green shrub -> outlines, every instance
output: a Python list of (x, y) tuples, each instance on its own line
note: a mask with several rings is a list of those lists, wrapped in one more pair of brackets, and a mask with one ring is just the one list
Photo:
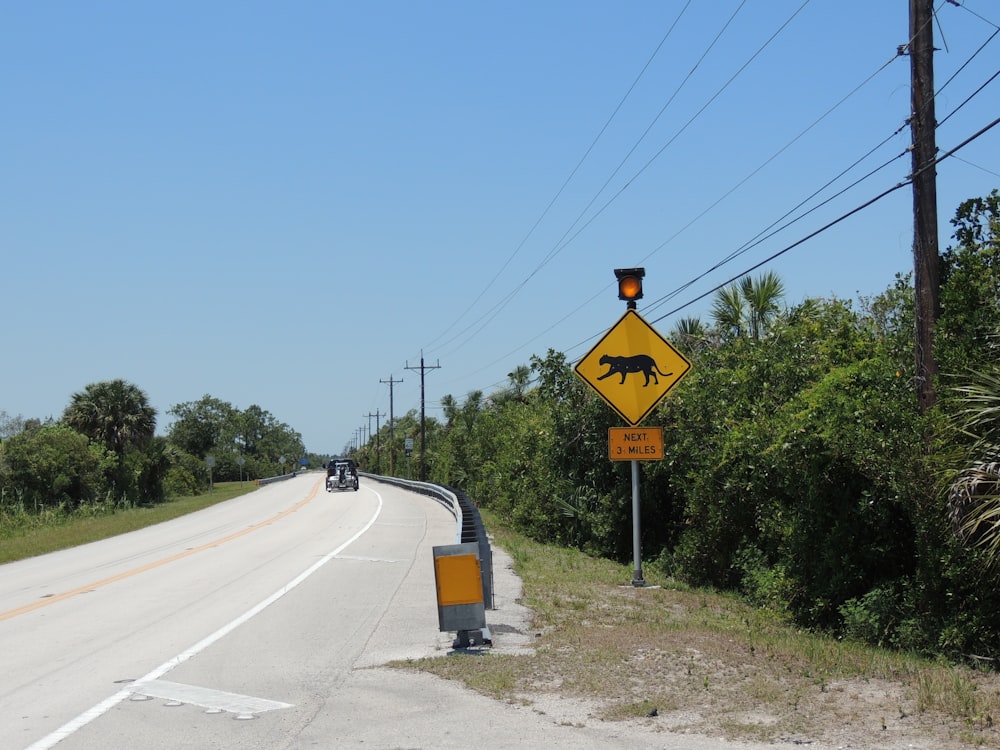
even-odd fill
[(842, 634), (845, 638), (877, 646), (890, 646), (896, 640), (900, 619), (903, 596), (898, 582), (888, 582), (860, 597), (850, 599), (839, 607), (843, 621)]
[(0, 485), (5, 497), (15, 496), (23, 509), (36, 512), (48, 507), (66, 506), (70, 508), (92, 502), (107, 491), (106, 478), (108, 468), (114, 465), (104, 450), (91, 444), (85, 436), (64, 425), (52, 424), (23, 431), (5, 441), (0, 448)]

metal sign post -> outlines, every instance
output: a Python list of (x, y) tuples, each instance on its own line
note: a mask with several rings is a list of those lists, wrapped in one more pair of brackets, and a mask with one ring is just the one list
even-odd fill
[(629, 460), (631, 464), (634, 569), (632, 585), (638, 587), (645, 586), (641, 563), (640, 492), (639, 461), (644, 460), (661, 460), (664, 456), (662, 427), (631, 427), (629, 428), (609, 428), (609, 458), (613, 461)]
[(631, 460), (634, 570), (632, 586), (645, 587), (641, 566), (640, 487), (639, 460), (657, 460), (663, 458), (662, 429), (637, 427), (655, 408), (666, 395), (691, 369), (691, 363), (636, 312), (636, 300), (642, 298), (642, 282), (645, 272), (643, 268), (615, 269), (618, 280), (619, 298), (627, 301), (627, 310), (622, 317), (577, 364), (573, 371), (634, 429), (615, 432), (615, 428), (609, 429), (609, 457), (613, 460)]
[(633, 577), (631, 583), (633, 587), (644, 587), (646, 583), (643, 577), (641, 559), (640, 498), (640, 483), (639, 460), (631, 460), (632, 499), (633, 533)]
[(207, 455), (205, 459), (206, 464), (209, 468), (210, 480), (210, 495), (213, 494), (214, 489), (213, 472), (213, 468), (216, 462), (214, 455)]

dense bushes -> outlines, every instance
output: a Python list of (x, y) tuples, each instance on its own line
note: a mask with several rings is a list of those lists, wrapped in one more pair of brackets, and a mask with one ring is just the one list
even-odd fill
[(113, 466), (113, 462), (105, 451), (71, 428), (62, 425), (54, 424), (26, 429), (0, 444), (0, 492), (3, 496), (5, 505), (16, 503), (22, 508), (39, 510), (45, 507), (63, 507), (71, 509), (98, 500), (107, 489), (104, 478)]
[[(159, 503), (171, 496), (188, 496), (208, 491), (210, 481), (250, 480), (292, 470), (305, 452), (300, 435), (256, 405), (242, 411), (207, 395), (197, 402), (177, 405), (170, 411), (178, 418), (166, 436), (153, 436), (156, 414), (139, 388), (120, 379), (91, 384), (73, 395), (61, 421), (46, 424), (0, 413), (4, 439), (0, 444), (0, 511), (57, 517), (83, 508), (112, 513), (116, 508)], [(205, 458), (211, 453), (216, 461), (211, 474)]]
[[(951, 390), (975, 368), (996, 369), (995, 349), (1000, 343), (1000, 264), (997, 260), (999, 198), (995, 195), (962, 205), (955, 218), (957, 245), (942, 256), (942, 306), (937, 353), (944, 368), (937, 409), (921, 415), (915, 394), (912, 291), (906, 277), (859, 308), (839, 300), (811, 300), (746, 326), (740, 324), (740, 293), (753, 290), (752, 282), (730, 290), (716, 302), (723, 326), (711, 328), (689, 322), (675, 341), (695, 363), (691, 372), (643, 424), (663, 426), (668, 456), (642, 465), (642, 555), (688, 583), (732, 589), (802, 625), (877, 644), (955, 657), (1000, 658), (1000, 573), (988, 550), (976, 547), (950, 523), (956, 512), (948, 503), (949, 478), (964, 466), (978, 466), (998, 452), (995, 443), (975, 442), (952, 417), (967, 410)], [(534, 387), (513, 398), (486, 399), (436, 434), (431, 466), (435, 480), (458, 485), (538, 539), (559, 542), (626, 562), (632, 551), (629, 465), (607, 460), (607, 428), (621, 423), (575, 376), (563, 355), (550, 351), (545, 358), (531, 359)], [(995, 529), (1000, 503), (994, 493), (979, 512), (991, 514), (979, 528)], [(990, 403), (993, 435), (1000, 434), (998, 392)]]

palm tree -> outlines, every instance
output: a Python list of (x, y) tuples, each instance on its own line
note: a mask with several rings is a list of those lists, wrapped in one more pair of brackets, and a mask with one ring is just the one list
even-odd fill
[(152, 439), (155, 429), (156, 410), (149, 405), (147, 396), (139, 387), (120, 379), (90, 384), (82, 391), (72, 395), (70, 404), (64, 411), (63, 422), (92, 440), (101, 444), (116, 455), (118, 470), (115, 480), (116, 490), (123, 489), (125, 454), (129, 447), (144, 447)]
[(759, 339), (767, 332), (768, 328), (780, 312), (779, 300), (784, 296), (783, 283), (775, 272), (768, 272), (755, 279), (745, 277), (719, 290), (712, 305), (711, 315), (722, 336), (726, 338), (734, 338), (744, 336), (754, 339)]
[(525, 365), (519, 365), (507, 374), (508, 380), (507, 386), (493, 393), (488, 400), (489, 405), (499, 407), (511, 402), (521, 402), (525, 401), (528, 388), (531, 382), (531, 368)]
[(704, 349), (709, 343), (709, 333), (699, 317), (685, 317), (676, 322), (671, 334), (671, 339), (689, 353), (694, 354)]
[(712, 306), (710, 314), (723, 339), (737, 338), (745, 334), (745, 302), (740, 293), (739, 286), (734, 283), (717, 291)]
[(749, 317), (748, 324), (750, 338), (758, 339), (765, 333), (770, 324), (780, 312), (779, 301), (784, 296), (784, 287), (778, 275), (773, 272), (768, 272), (753, 280), (745, 276), (740, 283), (741, 294), (747, 303)]
[(963, 536), (983, 548), (992, 560), (1000, 562), (1000, 372), (978, 372), (972, 374), (972, 382), (957, 389), (963, 408), (955, 418), (955, 424), (960, 431), (974, 438), (975, 442), (970, 451), (971, 459), (966, 468), (958, 472), (949, 489), (949, 511), (953, 522)]
[(526, 365), (519, 365), (513, 369), (513, 371), (507, 374), (510, 384), (510, 388), (517, 399), (523, 399), (531, 380), (531, 369)]
[(461, 419), (466, 433), (471, 434), (475, 422), (482, 410), (484, 397), (483, 391), (479, 390), (473, 390), (468, 393), (465, 400), (461, 406), (458, 415)]
[(121, 454), (130, 446), (142, 447), (152, 438), (155, 428), (156, 410), (149, 405), (147, 395), (136, 386), (119, 379), (90, 384), (82, 391), (72, 395), (70, 404), (64, 412), (63, 420), (70, 426), (94, 440), (101, 443), (117, 454)]
[(443, 410), (443, 414), (445, 419), (445, 427), (450, 428), (453, 424), (459, 412), (458, 403), (452, 394), (447, 394), (440, 399), (440, 404)]

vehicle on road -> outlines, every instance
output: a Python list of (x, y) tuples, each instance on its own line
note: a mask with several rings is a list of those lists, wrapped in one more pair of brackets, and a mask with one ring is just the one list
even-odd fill
[(331, 459), (327, 466), (326, 491), (331, 492), (351, 489), (357, 491), (359, 487), (358, 471), (356, 462), (351, 459)]

